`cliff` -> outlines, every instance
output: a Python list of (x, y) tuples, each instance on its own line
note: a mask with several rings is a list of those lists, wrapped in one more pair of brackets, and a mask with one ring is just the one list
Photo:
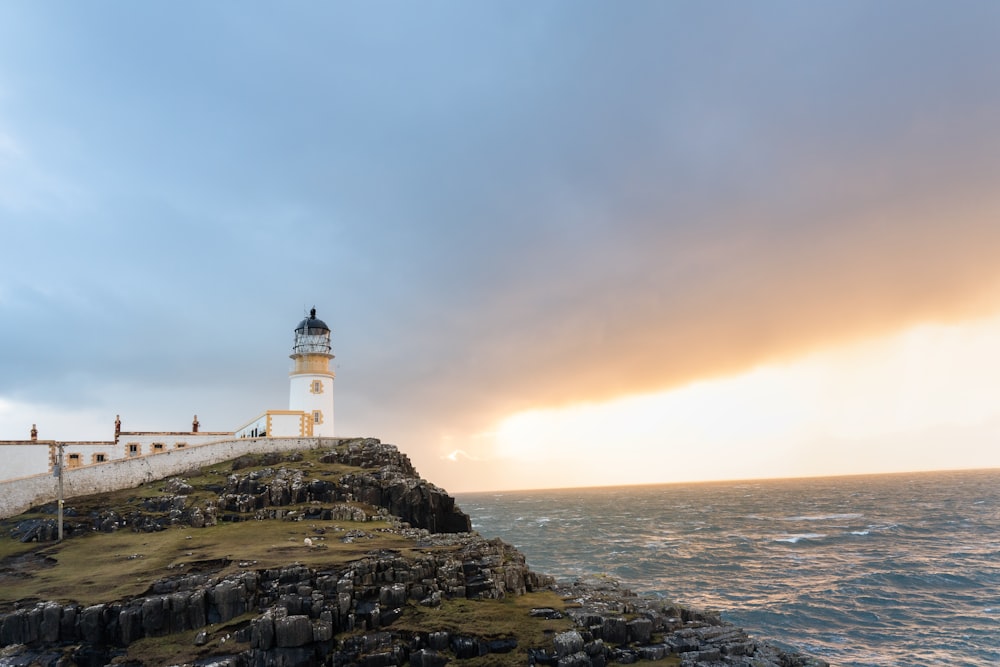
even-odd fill
[(470, 520), (444, 491), (420, 478), (407, 458), (394, 447), (371, 439), (342, 443), (334, 449), (248, 456), (122, 492), (74, 499), (67, 508), (66, 539), (57, 545), (51, 507), (41, 507), (2, 523), (9, 537), (0, 541), (0, 665), (216, 665), (220, 667), (339, 665), (442, 665), (450, 661), (484, 664), (600, 665), (648, 660), (667, 665), (752, 665), (760, 667), (823, 665), (821, 661), (781, 651), (708, 614), (636, 597), (607, 579), (559, 584), (528, 569), (524, 556), (511, 546), (470, 532)]

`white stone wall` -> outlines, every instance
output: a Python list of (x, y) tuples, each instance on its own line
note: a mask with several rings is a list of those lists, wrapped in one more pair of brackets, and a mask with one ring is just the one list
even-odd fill
[[(107, 462), (130, 457), (130, 445), (136, 445), (136, 456), (140, 456), (233, 439), (232, 433), (122, 433), (119, 442), (63, 442), (64, 464), (69, 468), (82, 467), (102, 463), (101, 456)], [(0, 443), (0, 481), (36, 475), (47, 474), (51, 472), (50, 450), (59, 444), (52, 441), (38, 442)], [(288, 435), (299, 435), (297, 430)], [(54, 450), (51, 456), (57, 456)]]
[[(102, 455), (105, 461), (110, 461), (121, 457), (120, 448), (113, 442), (76, 442), (74, 443), (65, 443), (63, 450), (64, 464), (67, 468), (80, 467), (93, 464), (98, 462), (98, 457)], [(48, 471), (48, 466), (42, 471)]]
[(293, 411), (271, 411), (268, 413), (269, 419), (269, 430), (268, 435), (272, 437), (305, 437), (308, 433), (308, 425), (305, 421), (309, 416), (301, 412)]
[(130, 445), (137, 445), (137, 451), (136, 456), (140, 456), (207, 444), (224, 440), (230, 440), (234, 437), (232, 433), (207, 432), (203, 433), (163, 432), (122, 432), (119, 436), (118, 447), (119, 454), (115, 458), (133, 458)]
[(46, 473), (49, 469), (49, 443), (22, 443), (17, 444), (0, 444), (0, 479), (13, 479)]
[[(331, 438), (243, 438), (187, 447), (134, 458), (125, 458), (106, 463), (64, 470), (64, 497), (68, 498), (135, 487), (142, 483), (184, 473), (193, 469), (231, 459), (244, 454), (258, 454), (335, 446), (341, 441)], [(36, 505), (57, 500), (57, 479), (50, 474), (0, 482), (0, 519), (15, 515)]]

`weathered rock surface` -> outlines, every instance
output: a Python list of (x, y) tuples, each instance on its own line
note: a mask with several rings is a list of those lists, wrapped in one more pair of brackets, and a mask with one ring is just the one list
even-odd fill
[[(518, 648), (518, 637), (480, 637), (446, 631), (416, 632), (393, 629), (408, 603), (434, 607), (454, 598), (499, 599), (549, 587), (573, 603), (566, 609), (576, 628), (553, 636), (550, 646), (527, 647), (533, 664), (594, 666), (674, 658), (685, 667), (732, 665), (748, 667), (820, 667), (824, 662), (786, 653), (713, 616), (636, 597), (610, 579), (594, 579), (562, 585), (530, 571), (523, 556), (513, 546), (468, 532), (469, 519), (444, 491), (420, 479), (407, 458), (391, 446), (367, 439), (328, 455), (336, 462), (367, 469), (345, 475), (336, 481), (309, 479), (301, 471), (277, 467), (243, 473), (236, 472), (261, 461), (234, 460), (233, 472), (217, 490), (218, 500), (205, 507), (189, 509), (187, 499), (194, 490), (183, 479), (166, 482), (163, 497), (144, 500), (143, 510), (126, 516), (104, 511), (92, 518), (93, 530), (162, 530), (175, 522), (196, 525), (196, 510), (206, 526), (232, 515), (267, 519), (289, 518), (284, 507), (327, 503), (319, 511), (356, 521), (396, 517), (397, 531), (413, 540), (412, 554), (406, 557), (394, 552), (375, 552), (345, 565), (317, 569), (294, 563), (280, 568), (248, 569), (232, 575), (190, 574), (158, 579), (143, 596), (87, 606), (29, 601), (0, 616), (0, 667), (19, 665), (104, 665), (121, 661), (127, 646), (141, 639), (197, 630), (191, 643), (206, 645), (212, 624), (237, 623), (230, 641), (231, 653), (199, 664), (235, 667), (334, 665), (443, 665), (449, 661), (507, 653)], [(540, 623), (563, 617), (563, 612), (545, 608), (521, 612)], [(45, 534), (44, 522), (25, 526), (16, 537)], [(288, 460), (277, 456), (263, 464), (279, 466)], [(307, 509), (288, 513), (307, 517)]]
[(562, 584), (554, 587), (565, 598), (575, 603), (568, 613), (578, 627), (577, 631), (556, 636), (552, 653), (536, 653), (536, 662), (540, 664), (579, 665), (629, 664), (640, 661), (654, 661), (673, 656), (679, 658), (682, 667), (715, 667), (723, 665), (745, 667), (829, 667), (827, 663), (819, 659), (784, 651), (766, 642), (750, 637), (741, 629), (723, 621), (718, 616), (635, 596), (611, 578), (589, 578), (569, 584)]
[[(324, 463), (337, 463), (366, 469), (334, 480), (311, 479), (303, 469), (283, 465), (301, 461), (302, 453), (243, 456), (232, 461), (233, 472), (222, 484), (205, 487), (217, 496), (201, 504), (189, 503), (189, 496), (196, 490), (182, 478), (169, 478), (162, 487), (163, 496), (145, 498), (131, 511), (101, 510), (87, 517), (67, 520), (64, 527), (65, 538), (92, 531), (109, 532), (128, 530), (135, 532), (156, 532), (180, 525), (201, 528), (223, 522), (282, 519), (368, 521), (393, 516), (414, 527), (436, 532), (460, 533), (471, 531), (471, 520), (444, 490), (420, 478), (407, 456), (392, 446), (368, 437), (347, 443), (345, 447), (328, 452), (322, 459)], [(56, 540), (58, 531), (55, 519), (31, 519), (17, 525), (13, 536), (23, 542)], [(324, 507), (308, 507), (300, 514), (289, 516), (288, 508), (322, 503)], [(272, 467), (240, 473), (245, 468), (259, 465)], [(365, 503), (375, 510), (366, 510), (351, 503)], [(69, 508), (66, 515), (71, 517), (76, 514)]]
[[(319, 642), (329, 642), (336, 633), (358, 629), (377, 631), (392, 623), (393, 613), (409, 600), (436, 592), (447, 598), (460, 597), (496, 599), (533, 590), (552, 582), (529, 571), (521, 554), (500, 540), (486, 540), (474, 534), (465, 534), (459, 550), (407, 559), (392, 553), (368, 556), (340, 569), (318, 570), (298, 565), (250, 572), (223, 578), (193, 575), (157, 580), (146, 597), (90, 606), (35, 603), (0, 617), (0, 644), (8, 645), (88, 644), (96, 646), (123, 647), (143, 637), (155, 637), (204, 627), (211, 623), (223, 623), (250, 611), (262, 614), (251, 623), (245, 639), (256, 654), (274, 649), (301, 647)], [(432, 548), (438, 541), (433, 535), (425, 534), (420, 544)], [(453, 546), (455, 538), (446, 538), (445, 543)]]

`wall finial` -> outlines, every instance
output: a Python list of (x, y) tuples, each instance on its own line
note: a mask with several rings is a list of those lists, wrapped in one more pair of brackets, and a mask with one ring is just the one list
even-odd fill
[(310, 319), (316, 319), (316, 309), (314, 306), (310, 311)]

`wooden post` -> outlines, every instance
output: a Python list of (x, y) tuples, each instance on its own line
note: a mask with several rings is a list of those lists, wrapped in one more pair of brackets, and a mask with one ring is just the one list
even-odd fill
[(63, 443), (58, 443), (58, 496), (57, 505), (58, 527), (58, 540), (60, 543), (63, 539), (63, 495), (64, 491), (63, 484), (63, 473), (64, 463), (63, 458), (64, 454), (63, 447)]

